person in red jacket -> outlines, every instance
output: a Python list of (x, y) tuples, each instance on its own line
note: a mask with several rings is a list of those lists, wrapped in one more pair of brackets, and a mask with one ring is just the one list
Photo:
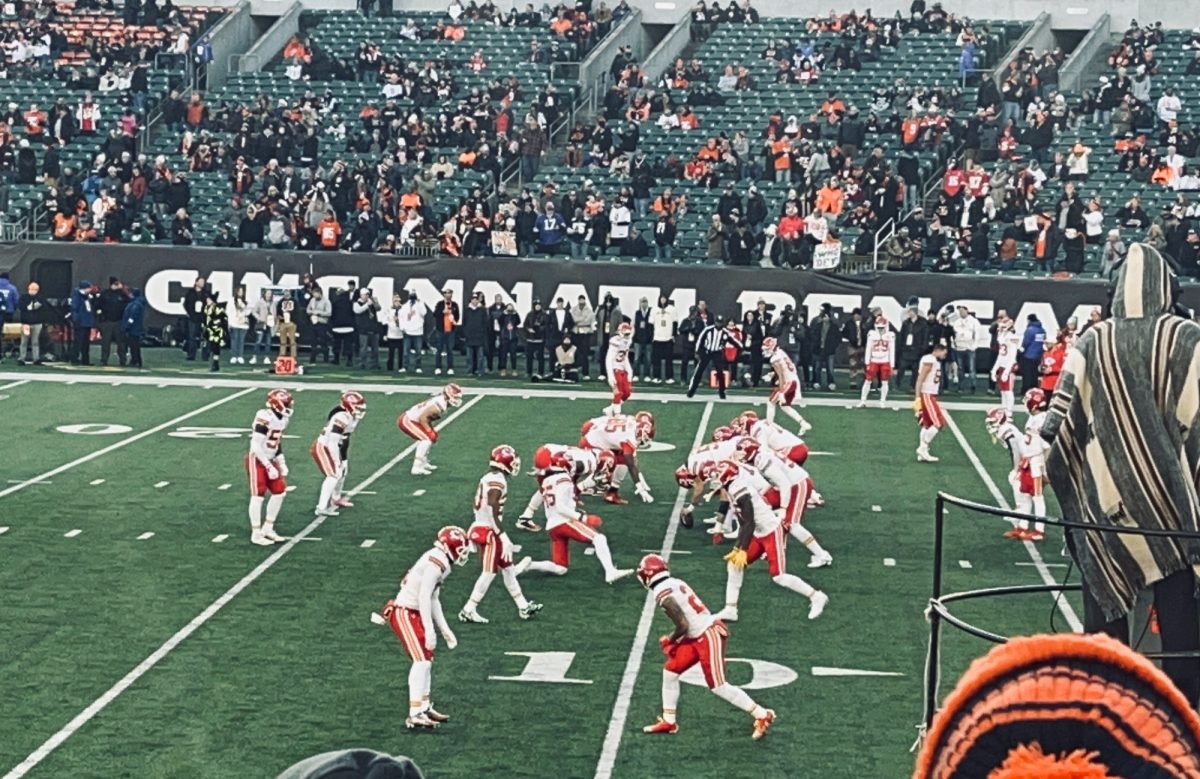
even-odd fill
[(335, 250), (338, 248), (340, 236), (342, 229), (331, 211), (327, 211), (323, 220), (317, 227), (317, 236), (322, 249), (327, 250)]
[(1060, 330), (1055, 344), (1044, 352), (1039, 367), (1039, 386), (1046, 393), (1053, 393), (1057, 385), (1064, 366), (1068, 345), (1068, 330)]

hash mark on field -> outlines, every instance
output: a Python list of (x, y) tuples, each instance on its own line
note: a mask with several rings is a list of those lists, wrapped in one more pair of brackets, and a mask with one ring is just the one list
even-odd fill
[(883, 563), (884, 567), (896, 567), (896, 560), (893, 558), (884, 558)]
[(970, 569), (973, 567), (969, 560), (959, 560), (959, 564), (960, 568), (965, 569)]
[(365, 539), (360, 545), (361, 548), (370, 548), (374, 546), (376, 542), (374, 539)]
[(233, 485), (229, 483), (225, 483), (218, 486), (218, 491), (224, 491), (230, 489)]
[(137, 537), (137, 540), (142, 540), (140, 541), (148, 540), (154, 537), (155, 533), (153, 532), (145, 532)]
[(879, 505), (872, 505), (871, 507), (871, 511), (877, 513), (882, 512), (882, 507)]
[(64, 537), (70, 538), (74, 538), (82, 533), (82, 529), (73, 529), (64, 533)]
[(171, 483), (168, 481), (160, 481), (153, 486), (157, 489), (160, 489), (166, 487)]
[[(647, 548), (639, 550), (647, 553), (660, 554), (662, 549), (653, 549)], [(689, 551), (682, 551), (676, 550), (672, 552), (672, 556), (683, 555), (689, 555), (693, 553)]]
[(289, 492), (288, 493), (292, 492), (297, 489), (297, 485), (290, 485), (286, 487), (285, 492)]
[(379, 494), (375, 491), (360, 491), (355, 494), (358, 495), (376, 495)]
[(418, 489), (411, 494), (415, 497), (419, 497), (427, 493), (425, 489)]
[(1, 535), (7, 532), (10, 528), (7, 526), (0, 526), (0, 535)]
[(89, 484), (92, 486), (98, 486), (106, 482), (106, 480), (102, 478), (98, 478), (93, 480)]
[[(1043, 563), (1044, 567), (1049, 568), (1066, 568), (1069, 566), (1064, 563)], [(1038, 563), (1030, 562), (1016, 562), (1014, 565), (1024, 567), (1039, 567)]]
[(229, 538), (229, 534), (222, 534), (215, 536), (212, 540), (213, 543), (221, 543)]

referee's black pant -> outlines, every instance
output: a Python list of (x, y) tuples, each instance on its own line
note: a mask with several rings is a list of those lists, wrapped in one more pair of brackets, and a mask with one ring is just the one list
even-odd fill
[(694, 396), (698, 388), (703, 381), (710, 367), (717, 372), (717, 378), (719, 397), (724, 399), (726, 390), (725, 373), (728, 366), (722, 351), (716, 351), (700, 355), (687, 392), (688, 397)]

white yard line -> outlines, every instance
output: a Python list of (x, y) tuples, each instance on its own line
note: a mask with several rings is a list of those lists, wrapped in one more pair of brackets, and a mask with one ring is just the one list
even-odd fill
[(191, 418), (208, 412), (224, 404), (244, 396), (256, 389), (252, 387), (243, 389), (230, 395), (131, 436), (34, 477), (0, 491), (0, 499), (27, 487), (91, 461), (176, 425)]
[[(955, 421), (950, 414), (944, 414), (947, 425), (999, 507), (1011, 511), (1011, 507)], [(1030, 541), (1022, 541), (1023, 544), (1043, 582), (1048, 585), (1060, 584), (1051, 573), (1036, 544)], [(1072, 631), (1079, 633), (1083, 633), (1083, 624), (1068, 599), (1060, 593), (1054, 591), (1051, 596)]]
[[(240, 388), (268, 389), (279, 387), (295, 391), (342, 391), (348, 386), (346, 382), (295, 381), (282, 376), (277, 379), (201, 379), (186, 377), (131, 376), (122, 380), (125, 386)], [(631, 404), (659, 402), (711, 403), (724, 406), (761, 406), (766, 399), (762, 394), (729, 394), (725, 400), (701, 396), (689, 400), (683, 392), (673, 393), (655, 391), (636, 395)], [(564, 399), (563, 389), (549, 389), (483, 386), (468, 386), (463, 389), (466, 396), (476, 396), (540, 399)], [(20, 373), (0, 371), (0, 381), (12, 379), (63, 384), (108, 384), (112, 381), (101, 375), (87, 374), (71, 374), (69, 379), (55, 374), (24, 376)], [(441, 391), (445, 384), (388, 385), (377, 381), (358, 386), (359, 391), (366, 393), (399, 394), (433, 394)], [(846, 408), (852, 398), (838, 396), (805, 398), (804, 406)], [(985, 402), (946, 401), (940, 407), (953, 411), (985, 411), (991, 406)], [(611, 390), (575, 389), (566, 399), (611, 400)], [(885, 407), (894, 410), (911, 410), (911, 400), (889, 400)], [(876, 403), (869, 408), (855, 411), (868, 416), (879, 411)]]
[[(644, 604), (613, 708), (594, 779), (608, 779), (612, 776), (640, 667), (642, 663), (656, 608), (654, 596), (648, 592)], [(689, 496), (690, 490), (680, 488), (678, 492), (668, 522), (661, 550), (663, 556), (669, 560), (679, 526), (679, 515)], [(704, 407), (694, 441), (687, 451), (691, 451), (703, 443), (714, 406), (710, 400)]]
[(0, 386), (0, 390), (4, 390), (14, 388), (28, 383), (31, 381), (28, 379), (21, 379), (23, 380), (14, 381)]
[[(121, 695), (191, 635), (219, 612), (323, 523), (327, 517), (315, 517), (311, 523), (270, 555), (123, 677), (31, 753), (19, 764), (4, 775), (3, 779), (21, 779), (80, 729)], [(416, 450), (415, 442), (395, 456), (346, 494), (351, 497), (373, 484)], [(477, 395), (436, 426), (440, 430), (471, 409), (482, 397)], [(229, 400), (243, 393), (224, 399)]]

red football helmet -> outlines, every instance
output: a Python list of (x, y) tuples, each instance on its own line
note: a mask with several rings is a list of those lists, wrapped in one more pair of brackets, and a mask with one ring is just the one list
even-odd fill
[(342, 393), (340, 401), (340, 405), (341, 409), (352, 415), (357, 420), (361, 420), (365, 414), (367, 407), (365, 398), (360, 392), (349, 390)]
[(1009, 422), (1011, 418), (1009, 413), (1004, 407), (996, 407), (989, 410), (986, 416), (985, 427), (992, 436), (996, 436), (1000, 428), (1005, 424)]
[(628, 322), (621, 322), (618, 326), (617, 335), (621, 337), (631, 337), (633, 333), (633, 326)]
[(751, 431), (754, 425), (759, 419), (757, 413), (752, 410), (743, 411), (739, 418), (739, 424), (738, 429), (744, 434), (748, 435)]
[(1026, 392), (1023, 397), (1024, 404), (1030, 413), (1035, 413), (1041, 411), (1047, 406), (1048, 400), (1045, 392), (1041, 388), (1034, 387)]
[(597, 453), (597, 462), (595, 474), (594, 474), (596, 482), (600, 485), (606, 485), (610, 483), (614, 474), (617, 463), (616, 454), (610, 450), (603, 450)]
[(888, 331), (888, 323), (886, 319), (883, 315), (880, 315), (875, 318), (874, 324), (876, 329), (881, 333)]
[(644, 556), (639, 563), (636, 570), (637, 577), (648, 590), (657, 578), (670, 575), (666, 562), (660, 555), (651, 553)]
[(450, 383), (443, 388), (442, 393), (450, 406), (457, 407), (462, 404), (462, 390), (460, 386), (454, 383)]
[(737, 457), (743, 462), (753, 462), (760, 449), (759, 443), (754, 439), (747, 436), (740, 439), (737, 444)]
[(694, 486), (696, 476), (689, 469), (687, 465), (683, 465), (676, 469), (674, 474), (676, 482), (682, 488), (688, 489)]
[(730, 426), (720, 426), (714, 430), (712, 437), (713, 442), (721, 442), (730, 440), (736, 436), (737, 432)]
[(451, 561), (460, 566), (466, 563), (470, 553), (470, 542), (466, 532), (460, 527), (451, 525), (443, 527), (437, 534), (435, 545), (447, 554)]
[(293, 413), (294, 407), (294, 399), (291, 393), (284, 389), (272, 389), (267, 396), (267, 407), (283, 418), (289, 416)]
[(699, 476), (706, 481), (719, 485), (723, 487), (729, 484), (738, 473), (738, 464), (730, 460), (710, 461), (701, 466)]
[(640, 411), (635, 414), (635, 429), (636, 439), (639, 446), (644, 446), (655, 437), (655, 421), (653, 415), (647, 411)]
[(762, 343), (762, 351), (765, 356), (771, 356), (778, 346), (778, 342), (776, 338), (772, 337), (766, 337)]
[(519, 472), (521, 465), (521, 460), (514, 448), (506, 444), (495, 446), (490, 454), (490, 466), (510, 475), (514, 475)]
[(544, 470), (548, 472), (573, 472), (573, 464), (571, 460), (564, 451), (559, 451), (551, 455), (549, 465)]

